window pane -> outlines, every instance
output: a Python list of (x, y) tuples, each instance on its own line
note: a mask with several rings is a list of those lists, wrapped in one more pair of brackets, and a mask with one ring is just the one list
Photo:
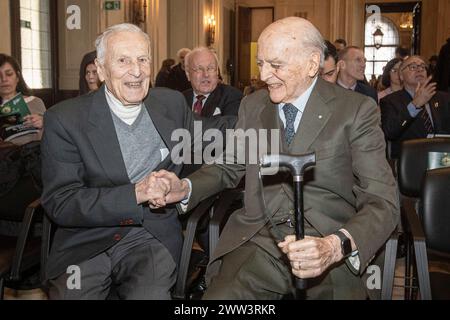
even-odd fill
[[(377, 77), (382, 74), (383, 68), (389, 60), (395, 57), (395, 50), (399, 43), (399, 34), (396, 26), (391, 20), (382, 16), (376, 21), (371, 18), (367, 19), (365, 29), (365, 56), (367, 60), (366, 75), (369, 79), (372, 74), (375, 74)], [(383, 34), (381, 47), (377, 50), (374, 45), (374, 38), (373, 34), (378, 28), (381, 30)]]
[(50, 45), (51, 41), (50, 34), (50, 23), (49, 0), (20, 0), (21, 40), (22, 62), (23, 73), (26, 83), (32, 88), (37, 89), (52, 88), (51, 75), (51, 54)]

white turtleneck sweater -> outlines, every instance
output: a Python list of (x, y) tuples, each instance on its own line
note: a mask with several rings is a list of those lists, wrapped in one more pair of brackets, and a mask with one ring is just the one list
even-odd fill
[(105, 92), (107, 101), (110, 108), (114, 114), (118, 117), (124, 122), (129, 125), (132, 125), (137, 118), (141, 111), (143, 106), (143, 102), (138, 105), (124, 106), (109, 90), (105, 85)]

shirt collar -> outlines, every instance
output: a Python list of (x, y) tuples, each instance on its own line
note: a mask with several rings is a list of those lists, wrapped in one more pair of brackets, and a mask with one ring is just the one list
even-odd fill
[[(307, 103), (314, 88), (317, 82), (317, 79), (319, 78), (316, 77), (313, 82), (307, 90), (292, 103), (301, 113), (303, 113)], [(281, 103), (277, 106), (279, 106), (279, 110), (282, 110), (283, 106), (284, 108), (285, 103)]]
[(344, 84), (338, 79), (337, 82), (338, 85), (342, 87), (350, 90), (355, 91), (356, 87), (358, 83), (359, 82), (355, 82), (355, 84), (353, 86), (349, 87), (348, 86)]
[(203, 95), (205, 97), (203, 101), (206, 101), (210, 95), (212, 93), (204, 94), (199, 94), (194, 91), (193, 90), (194, 97), (194, 101), (198, 98), (195, 98), (199, 95)]

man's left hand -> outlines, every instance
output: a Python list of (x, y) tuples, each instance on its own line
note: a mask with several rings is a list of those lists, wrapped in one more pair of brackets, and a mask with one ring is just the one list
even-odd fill
[(342, 260), (343, 256), (341, 250), (340, 241), (338, 237), (334, 235), (331, 235), (323, 238), (311, 237), (306, 236), (305, 239), (297, 241), (295, 235), (290, 235), (285, 238), (285, 241), (279, 243), (278, 245), (289, 258), (291, 265), (293, 274), (299, 278), (305, 279), (318, 277), (322, 274), (333, 264)]

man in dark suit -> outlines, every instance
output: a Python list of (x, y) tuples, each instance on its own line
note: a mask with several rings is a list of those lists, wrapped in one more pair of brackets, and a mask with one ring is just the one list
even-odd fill
[(191, 84), (187, 78), (185, 68), (185, 58), (187, 54), (191, 51), (189, 48), (183, 48), (177, 51), (177, 56), (179, 60), (179, 63), (171, 68), (168, 76), (167, 83), (168, 88), (182, 92), (191, 88)]
[[(183, 92), (187, 102), (194, 113), (202, 117), (210, 117), (231, 116), (237, 119), (239, 107), (242, 97), (242, 92), (232, 86), (220, 83), (218, 75), (218, 60), (216, 54), (206, 47), (199, 47), (194, 49), (185, 56), (186, 74), (193, 88)], [(191, 165), (185, 165), (182, 172), (183, 178), (201, 167), (201, 164), (193, 164)]]
[(363, 50), (355, 46), (349, 46), (339, 51), (338, 57), (339, 73), (337, 81), (337, 84), (344, 88), (349, 89), (367, 96), (373, 98), (375, 102), (378, 102), (377, 93), (375, 89), (364, 83), (365, 77), (366, 61)]
[[(42, 172), (43, 186), (42, 203), (47, 213), (57, 228), (47, 266), (47, 277), (50, 283), (50, 299), (105, 299), (110, 293), (110, 288), (114, 286), (116, 295), (121, 299), (170, 299), (170, 291), (176, 280), (176, 271), (182, 244), (181, 228), (176, 211), (172, 206), (159, 211), (154, 209), (155, 201), (169, 190), (168, 184), (162, 179), (155, 178), (153, 171), (163, 169), (179, 173), (182, 165), (173, 163), (170, 154), (175, 144), (170, 138), (174, 130), (185, 128), (193, 132), (193, 116), (181, 94), (167, 89), (154, 89), (148, 94), (150, 78), (151, 54), (149, 37), (134, 25), (120, 24), (108, 28), (96, 41), (98, 57), (96, 62), (100, 77), (106, 84), (94, 93), (60, 103), (49, 110), (45, 117), (45, 128), (42, 143)], [(220, 123), (230, 120), (229, 126), (235, 125), (233, 119), (222, 118), (211, 122), (210, 127), (225, 129)]]
[[(245, 174), (245, 206), (230, 217), (222, 233), (207, 271), (209, 286), (204, 297), (208, 299), (278, 299), (295, 290), (292, 273), (308, 279), (307, 297), (311, 299), (364, 299), (373, 292), (366, 286), (365, 271), (396, 226), (399, 218), (396, 184), (384, 154), (385, 142), (379, 123), (379, 113), (375, 102), (365, 96), (340, 88), (317, 77), (323, 59), (324, 43), (319, 31), (305, 19), (291, 17), (276, 21), (263, 31), (258, 41), (257, 61), (261, 74), (261, 79), (267, 83), (269, 92), (262, 90), (243, 99), (236, 128), (252, 133), (259, 140), (244, 144), (246, 158), (244, 162), (236, 161), (236, 154), (227, 149), (225, 163), (202, 167), (187, 179), (179, 180), (172, 174), (161, 172), (155, 175), (171, 180), (171, 191), (164, 200), (170, 203), (184, 199), (189, 194), (188, 206), (193, 207), (200, 201), (224, 189), (236, 186)], [(266, 142), (272, 153), (300, 154), (315, 151), (317, 160), (314, 168), (305, 175), (306, 184), (304, 190), (305, 232), (308, 237), (300, 241), (293, 241), (294, 229), (292, 225), (294, 204), (291, 176), (288, 171), (280, 169), (277, 174), (259, 180), (259, 162), (250, 160), (259, 146)], [(274, 147), (274, 140), (280, 142), (281, 150)], [(257, 129), (267, 129), (264, 134)]]
[(418, 56), (412, 56), (405, 59), (400, 67), (400, 77), (404, 85), (404, 89), (393, 93), (380, 100), (382, 126), (386, 139), (391, 142), (391, 158), (399, 158), (401, 141), (420, 138), (425, 138), (430, 134), (450, 134), (450, 112), (449, 97), (447, 93), (436, 90), (436, 83), (432, 82), (432, 76), (427, 77), (426, 65), (423, 59)]

